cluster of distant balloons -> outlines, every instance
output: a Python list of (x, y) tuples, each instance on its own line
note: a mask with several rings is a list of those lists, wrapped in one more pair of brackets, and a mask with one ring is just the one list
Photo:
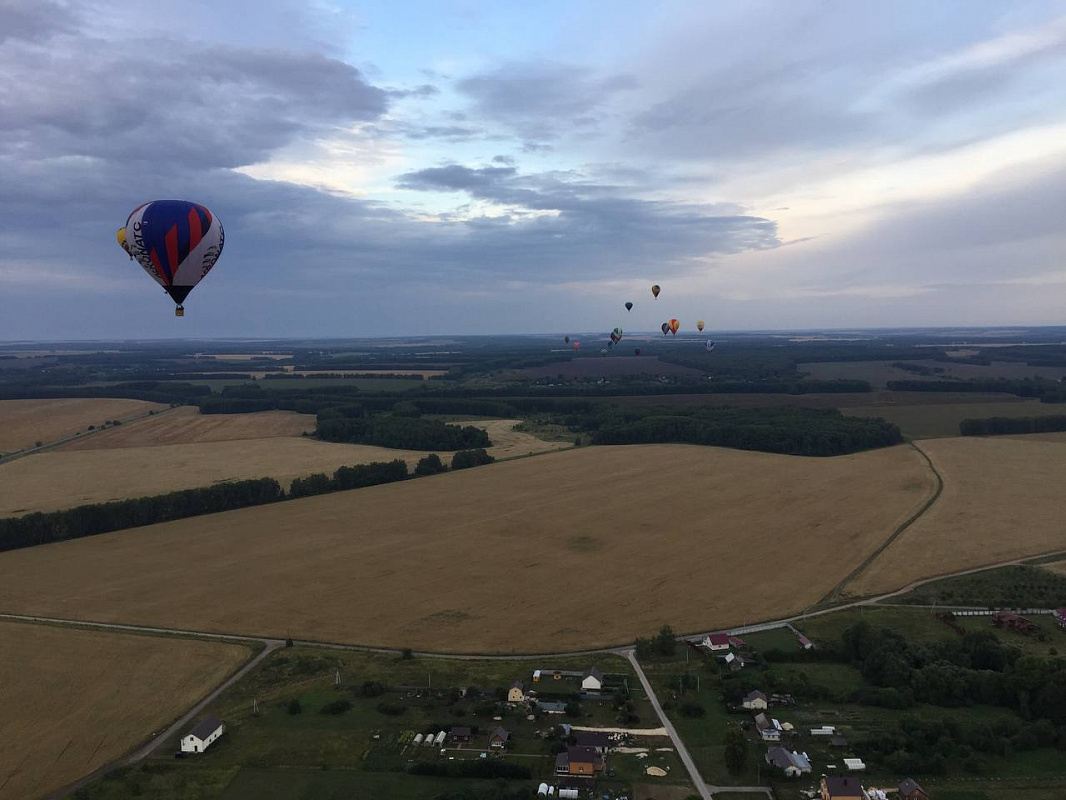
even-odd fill
[[(609, 340), (604, 348), (600, 349), (600, 354), (605, 356), (621, 341), (623, 332), (621, 327), (615, 327), (609, 335)], [(681, 326), (679, 320), (673, 318), (661, 324), (661, 329), (664, 335), (669, 334), (676, 335)], [(564, 342), (571, 345), (574, 350), (580, 349), (581, 342), (573, 339), (568, 335), (564, 337)], [(650, 288), (654, 298), (658, 298), (661, 288), (657, 283)], [(708, 352), (713, 351), (716, 345), (716, 341), (708, 340), (705, 346)], [(705, 324), (703, 320), (698, 320), (696, 324), (697, 331), (702, 332)], [(633, 301), (626, 301), (624, 305), (628, 313), (634, 306)], [(639, 357), (642, 353), (642, 348), (636, 347), (633, 352)]]

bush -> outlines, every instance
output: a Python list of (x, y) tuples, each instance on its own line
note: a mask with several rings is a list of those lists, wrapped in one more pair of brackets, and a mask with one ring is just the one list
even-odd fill
[(298, 698), (294, 698), (288, 703), (287, 711), (289, 715), (298, 715), (302, 713), (302, 707)]
[(438, 455), (434, 453), (422, 458), (417, 464), (414, 470), (415, 476), (425, 476), (440, 473), (446, 471), (447, 467), (442, 461)]
[(453, 456), (451, 467), (454, 470), (469, 468), (492, 463), (495, 459), (491, 456), (483, 449), (461, 450)]
[(337, 715), (344, 714), (352, 708), (352, 703), (345, 699), (338, 699), (325, 704), (320, 710), (320, 714), (331, 715)]
[(386, 702), (382, 702), (377, 705), (377, 710), (381, 713), (388, 716), (398, 716), (402, 714), (406, 711), (406, 707), (400, 704)]
[(361, 691), (362, 695), (366, 697), (378, 697), (385, 693), (386, 688), (382, 683), (371, 681), (367, 681), (362, 684)]
[(403, 648), (400, 655), (402, 660), (411, 660), (415, 657), (411, 648)]
[(705, 710), (703, 706), (698, 703), (691, 701), (684, 701), (680, 706), (680, 711), (681, 715), (687, 718), (701, 718), (705, 716)]

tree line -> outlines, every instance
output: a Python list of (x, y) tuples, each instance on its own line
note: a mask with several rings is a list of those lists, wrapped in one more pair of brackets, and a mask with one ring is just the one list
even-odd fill
[(894, 391), (964, 393), (1006, 393), (1024, 397), (1036, 397), (1040, 398), (1049, 393), (1053, 396), (1062, 391), (1061, 385), (1057, 382), (1036, 378), (1013, 379), (997, 378), (983, 379), (955, 380), (928, 380), (908, 379), (887, 381), (887, 389)]
[(873, 418), (846, 417), (838, 411), (790, 407), (770, 408), (717, 407), (713, 408), (640, 408), (610, 409), (601, 413), (597, 419), (589, 421), (593, 444), (687, 443), (806, 456), (832, 456), (898, 444), (903, 440), (898, 427), (881, 419)]
[(487, 447), (492, 444), (485, 430), (472, 426), (461, 426), (447, 424), (439, 420), (399, 416), (350, 417), (335, 409), (326, 409), (318, 413), (315, 435), (322, 440), (333, 442), (354, 443), (409, 450), (438, 450), (453, 451)]
[(1051, 415), (1038, 417), (1009, 417), (969, 418), (962, 420), (959, 425), (959, 431), (962, 436), (989, 436), (1011, 434), (1019, 434), (1066, 431), (1066, 415)]

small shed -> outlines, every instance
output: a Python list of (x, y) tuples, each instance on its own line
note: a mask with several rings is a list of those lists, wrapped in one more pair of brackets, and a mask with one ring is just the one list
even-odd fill
[(461, 726), (451, 728), (450, 734), (452, 742), (469, 742), (471, 738), (471, 730), (469, 727)]
[(541, 671), (542, 670), (538, 669), (533, 671), (532, 678), (532, 682), (536, 683), (540, 682), (541, 678)]
[(1066, 631), (1066, 606), (1053, 611), (1053, 616), (1057, 625), (1063, 630)]
[(899, 784), (898, 791), (899, 800), (929, 800), (928, 796), (920, 786), (912, 778), (907, 778)]
[(489, 747), (493, 749), (504, 749), (506, 746), (509, 739), (509, 733), (502, 726), (498, 726), (490, 733), (489, 742)]
[(184, 753), (202, 753), (225, 732), (225, 727), (223, 722), (213, 717), (209, 717), (202, 720), (180, 740), (180, 750)]

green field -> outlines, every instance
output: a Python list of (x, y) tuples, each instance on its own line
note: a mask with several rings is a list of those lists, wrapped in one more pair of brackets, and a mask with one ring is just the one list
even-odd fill
[[(548, 663), (400, 658), (392, 656), (299, 647), (277, 652), (230, 689), (205, 711), (226, 721), (227, 734), (203, 756), (174, 760), (178, 736), (164, 743), (155, 756), (130, 771), (92, 783), (88, 796), (96, 800), (130, 796), (135, 785), (152, 798), (290, 798), (373, 797), (419, 800), (437, 797), (442, 791), (495, 786), (497, 781), (403, 775), (411, 763), (478, 759), (487, 748), (488, 731), (500, 724), (511, 734), (512, 744), (503, 759), (531, 768), (533, 778), (503, 782), (515, 789), (553, 777), (552, 741), (542, 735), (561, 722), (602, 727), (619, 726), (619, 712), (611, 701), (583, 701), (581, 717), (548, 715), (528, 720), (526, 708), (498, 703), (499, 692), (517, 678), (544, 695), (576, 693), (580, 684), (573, 678), (532, 684), (531, 673), (537, 667), (584, 671), (594, 663), (605, 674), (609, 687), (637, 687), (631, 698), (634, 727), (658, 727), (657, 719), (625, 659), (609, 656), (586, 659), (553, 659)], [(596, 780), (597, 791), (627, 794), (637, 782), (685, 783), (688, 777), (674, 752), (654, 753), (645, 761), (630, 754), (613, 754), (607, 762), (614, 775)], [(444, 731), (457, 724), (478, 729), (470, 744), (416, 747), (412, 740), (417, 733)], [(642, 771), (651, 763), (669, 770), (668, 778), (650, 779)], [(338, 714), (322, 714), (322, 708), (339, 700), (350, 702), (350, 709)], [(662, 747), (666, 739), (636, 739), (635, 746)], [(477, 697), (459, 698), (460, 687), (481, 687)], [(397, 713), (384, 713), (381, 703), (400, 708)], [(289, 713), (292, 700), (299, 701), (300, 713)], [(383, 685), (366, 689), (368, 682)]]
[(982, 608), (1055, 608), (1066, 606), (1066, 575), (1030, 566), (1008, 566), (927, 583), (897, 598), (895, 602), (930, 605), (934, 604), (972, 606)]
[(974, 403), (932, 403), (922, 404), (917, 396), (914, 405), (848, 407), (839, 409), (847, 416), (879, 417), (896, 424), (907, 438), (914, 439), (949, 437), (959, 436), (959, 424), (964, 419), (970, 418), (1047, 416), (1061, 414), (1061, 408), (1055, 404), (1045, 404), (1033, 399), (1017, 399), (1013, 401)]

